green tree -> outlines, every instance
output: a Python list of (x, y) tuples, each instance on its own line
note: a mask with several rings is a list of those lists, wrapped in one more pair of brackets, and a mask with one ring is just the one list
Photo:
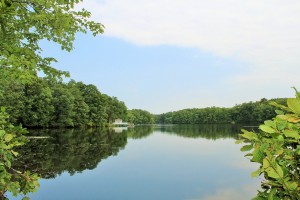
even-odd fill
[(136, 124), (153, 124), (154, 122), (154, 118), (152, 114), (147, 111), (139, 109), (131, 109), (133, 110), (129, 110), (127, 114), (128, 122), (130, 122)]
[(85, 103), (83, 95), (79, 88), (77, 83), (73, 80), (72, 80), (68, 83), (68, 87), (74, 98), (74, 106), (73, 111), (74, 109), (74, 114), (72, 117), (72, 119), (74, 126), (78, 127), (79, 126), (86, 126), (88, 123), (89, 106)]
[(74, 126), (73, 121), (72, 119), (75, 114), (74, 111), (75, 104), (74, 103), (75, 99), (71, 92), (70, 91), (66, 86), (66, 85), (60, 82), (56, 83), (54, 83), (54, 84), (51, 88), (53, 100), (52, 98), (52, 104), (54, 108), (53, 118), (51, 122), (51, 126), (66, 127), (70, 127)]
[[(24, 113), (25, 102), (24, 85), (12, 79), (8, 79), (0, 78), (0, 105), (6, 107), (6, 112), (10, 115), (9, 120), (14, 124), (18, 124), (22, 122), (21, 117)], [(0, 73), (1, 75), (4, 70), (3, 69), (1, 70), (0, 68)]]
[(103, 96), (97, 88), (97, 87), (91, 84), (87, 85), (86, 85), (79, 81), (78, 85), (83, 95), (84, 100), (87, 105), (88, 105), (89, 109), (88, 117), (89, 121), (88, 124), (91, 126), (99, 126), (103, 124), (107, 123), (107, 117), (106, 108), (105, 108), (107, 104), (106, 97)]
[(2, 0), (0, 4), (0, 67), (5, 68), (11, 68), (11, 73), (6, 75), (12, 76), (16, 79), (26, 81), (36, 77), (37, 71), (42, 71), (47, 75), (53, 77), (64, 75), (68, 75), (68, 73), (57, 70), (51, 67), (51, 63), (56, 61), (53, 57), (42, 57), (42, 50), (38, 43), (42, 40), (52, 41), (60, 45), (63, 50), (70, 51), (73, 49), (73, 43), (77, 32), (81, 32), (86, 33), (88, 29), (95, 35), (103, 32), (103, 25), (89, 20), (90, 13), (84, 9), (77, 11), (73, 7), (82, 0), (32, 0), (28, 1), (20, 0)]
[[(23, 82), (30, 83), (37, 78), (37, 72), (41, 71), (50, 78), (57, 77), (68, 76), (68, 73), (57, 70), (51, 67), (51, 63), (56, 61), (53, 57), (42, 57), (42, 50), (39, 45), (41, 40), (47, 40), (59, 44), (63, 50), (71, 51), (73, 47), (73, 43), (76, 33), (81, 32), (86, 32), (89, 30), (95, 35), (103, 32), (103, 27), (100, 23), (96, 23), (89, 20), (90, 13), (83, 9), (78, 11), (73, 8), (82, 0), (5, 0), (1, 0), (0, 5), (0, 68), (5, 69), (1, 75), (1, 79), (11, 78), (18, 82)], [(34, 176), (30, 176), (26, 180), (25, 184), (32, 186), (24, 190), (24, 184), (21, 178), (22, 171), (17, 177), (14, 177), (14, 182), (9, 179), (1, 178), (5, 176), (12, 176), (10, 170), (10, 165), (5, 164), (12, 162), (14, 158), (11, 156), (1, 157), (0, 162), (1, 169), (0, 174), (1, 180), (0, 197), (3, 198), (4, 192), (8, 190), (13, 192), (13, 194), (26, 193), (30, 191), (34, 191), (34, 181)], [(6, 151), (5, 146), (14, 147), (13, 140), (9, 139), (17, 130), (11, 129), (11, 126), (6, 126), (1, 124), (1, 134), (4, 140), (0, 140), (1, 151)], [(6, 91), (2, 90), (0, 96), (6, 95)], [(46, 123), (35, 119), (37, 124)], [(49, 94), (46, 90), (39, 94)], [(32, 114), (30, 114), (32, 118), (36, 117)]]
[(112, 123), (114, 120), (119, 118), (123, 120), (127, 120), (127, 108), (124, 102), (120, 101), (115, 97), (108, 97), (109, 101), (108, 102), (108, 107), (107, 111), (108, 117), (108, 123)]
[(53, 101), (53, 97), (51, 89), (50, 89), (45, 81), (41, 79), (32, 82), (25, 85), (25, 103), (23, 115), (21, 120), (22, 124), (28, 127), (48, 127), (52, 119), (54, 108), (52, 101)]

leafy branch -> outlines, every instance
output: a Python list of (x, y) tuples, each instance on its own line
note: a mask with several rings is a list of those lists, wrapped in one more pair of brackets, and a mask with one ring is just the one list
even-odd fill
[(252, 173), (253, 178), (263, 174), (264, 180), (261, 185), (264, 191), (259, 191), (255, 200), (272, 199), (276, 200), (285, 199), (295, 200), (300, 199), (300, 183), (299, 177), (300, 168), (299, 168), (300, 152), (300, 96), (298, 91), (294, 88), (296, 92), (296, 98), (287, 99), (287, 106), (282, 105), (275, 103), (271, 103), (281, 110), (276, 110), (277, 116), (272, 120), (268, 120), (259, 126), (260, 132), (258, 133), (242, 130), (243, 134), (239, 135), (243, 138), (236, 143), (248, 143), (241, 148), (242, 151), (250, 151), (246, 156), (251, 158), (251, 161), (261, 164), (258, 170)]

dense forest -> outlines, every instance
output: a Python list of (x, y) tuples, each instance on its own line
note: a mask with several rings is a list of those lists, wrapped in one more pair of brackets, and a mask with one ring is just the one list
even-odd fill
[(128, 110), (124, 102), (120, 101), (115, 97), (111, 97), (100, 92), (97, 87), (91, 84), (86, 84), (72, 80), (66, 83), (55, 79), (43, 78), (36, 77), (35, 81), (28, 83), (17, 82), (12, 79), (0, 79), (0, 90), (4, 95), (0, 96), (0, 105), (5, 107), (10, 116), (10, 121), (15, 124), (22, 124), (27, 127), (68, 127), (91, 126), (104, 126), (111, 123), (116, 119), (119, 118), (134, 124), (211, 124), (220, 123), (224, 124), (235, 123), (251, 123), (256, 124), (272, 118), (276, 115), (274, 106), (270, 105), (271, 101), (285, 105), (286, 99), (275, 99), (269, 100), (265, 99), (255, 102), (244, 103), (230, 108), (222, 108), (216, 107), (185, 109), (158, 115), (154, 115), (147, 111), (139, 109)]
[(144, 110), (138, 109), (131, 109), (133, 110), (128, 110), (127, 117), (128, 122), (135, 124), (152, 124), (156, 121), (154, 121), (154, 116), (149, 112)]
[(271, 99), (273, 100), (261, 99), (260, 101), (254, 102), (245, 103), (237, 105), (231, 108), (222, 108), (216, 107), (202, 108), (186, 109), (178, 111), (165, 113), (160, 115), (153, 116), (156, 123), (161, 124), (211, 124), (220, 123), (224, 124), (233, 123), (253, 123), (255, 124), (260, 123), (268, 119), (271, 119), (276, 116), (275, 110), (274, 106), (270, 105), (271, 102), (274, 102), (282, 104), (286, 104), (286, 99), (281, 98), (279, 99)]
[(23, 83), (17, 82), (12, 79), (0, 79), (0, 90), (5, 91), (1, 97), (0, 95), (0, 105), (5, 107), (10, 116), (10, 121), (15, 124), (19, 124), (20, 123), (27, 127), (67, 127), (90, 126), (101, 126), (112, 122), (117, 118), (121, 118), (125, 119), (127, 116), (127, 109), (124, 103), (115, 97), (111, 97), (100, 92), (97, 87), (91, 84), (87, 85), (83, 83), (72, 80), (67, 83), (60, 81), (43, 78), (36, 78), (36, 80), (29, 83)]

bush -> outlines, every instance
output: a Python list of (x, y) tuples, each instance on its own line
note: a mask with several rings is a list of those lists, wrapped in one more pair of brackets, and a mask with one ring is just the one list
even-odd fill
[[(28, 141), (24, 135), (28, 132), (20, 126), (13, 126), (8, 120), (9, 117), (4, 108), (1, 108), (0, 115), (0, 184), (0, 199), (6, 199), (4, 196), (5, 192), (8, 191), (12, 193), (15, 197), (19, 194), (26, 194), (30, 192), (34, 192), (39, 185), (38, 182), (39, 177), (35, 174), (31, 174), (28, 170), (23, 172), (13, 169), (11, 164), (18, 155), (18, 153), (13, 149), (24, 144)], [(28, 197), (24, 197), (25, 200)]]
[(239, 143), (244, 142), (249, 144), (242, 147), (240, 151), (251, 151), (244, 156), (250, 157), (251, 161), (261, 164), (258, 170), (252, 173), (253, 178), (262, 174), (265, 180), (261, 182), (262, 191), (258, 191), (257, 197), (254, 198), (255, 200), (272, 199), (276, 200), (285, 199), (293, 200), (300, 199), (300, 152), (300, 94), (296, 89), (296, 98), (287, 99), (287, 106), (282, 105), (275, 103), (271, 104), (280, 108), (280, 110), (276, 110), (277, 116), (271, 120), (267, 120), (263, 124), (259, 126), (260, 132), (258, 133), (242, 130), (243, 134), (239, 134), (243, 139), (236, 142)]

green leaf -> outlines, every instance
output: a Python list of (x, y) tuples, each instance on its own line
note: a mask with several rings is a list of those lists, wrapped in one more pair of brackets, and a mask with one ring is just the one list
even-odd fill
[(259, 129), (267, 133), (275, 133), (276, 132), (275, 129), (272, 128), (266, 125), (261, 125), (260, 124)]
[(284, 137), (282, 135), (278, 135), (276, 138), (279, 143), (277, 143), (283, 145), (284, 143)]
[(286, 120), (293, 123), (297, 123), (300, 122), (300, 119), (297, 117), (290, 115), (286, 115), (287, 119), (286, 117)]
[(270, 163), (268, 159), (269, 158), (264, 158), (263, 161), (263, 169), (268, 169), (266, 168), (270, 167)]
[(1, 107), (1, 112), (5, 112), (6, 111), (5, 107)]
[(270, 127), (274, 127), (274, 121), (270, 120), (266, 120), (265, 122), (264, 120), (264, 124)]
[(240, 136), (250, 140), (258, 140), (258, 138), (256, 134), (257, 133), (251, 132), (250, 132), (246, 130), (242, 129), (244, 130), (242, 130), (243, 134), (240, 134)]
[(281, 108), (281, 109), (289, 111), (290, 109), (287, 107), (283, 105), (279, 104), (274, 101), (271, 101), (269, 104), (276, 107)]
[(268, 200), (274, 200), (274, 199), (276, 192), (276, 188), (273, 188), (270, 192), (268, 196)]
[(0, 130), (0, 138), (4, 136), (6, 132), (4, 130)]
[(296, 190), (298, 186), (297, 182), (287, 182), (286, 185), (287, 185), (287, 189), (290, 190)]
[(252, 178), (259, 176), (261, 173), (261, 169), (259, 169), (251, 173), (251, 177), (254, 177)]
[(260, 162), (258, 163), (262, 162), (263, 158), (264, 158), (264, 154), (263, 151), (262, 151), (258, 148), (259, 149), (255, 149), (253, 152), (253, 154), (252, 161), (256, 162)]
[(284, 112), (280, 110), (275, 110), (275, 113), (278, 115), (284, 115)]
[(267, 173), (269, 177), (277, 179), (283, 178), (283, 176), (284, 174), (282, 169), (281, 166), (279, 166), (276, 162), (275, 166), (271, 165), (266, 169), (265, 170)]
[(288, 116), (284, 115), (278, 115), (277, 114), (276, 119), (278, 118), (283, 120), (287, 120), (288, 118)]
[(19, 154), (19, 153), (15, 151), (10, 151), (12, 152), (14, 156), (18, 156)]
[(276, 152), (277, 155), (280, 155), (284, 153), (284, 150), (282, 149), (278, 149)]
[(244, 151), (250, 151), (253, 147), (252, 143), (251, 145), (246, 145), (244, 146), (239, 150)]
[(5, 164), (9, 169), (11, 166), (11, 161), (10, 160), (6, 160)]
[(7, 142), (10, 142), (13, 138), (14, 136), (11, 134), (7, 134), (4, 136), (4, 140)]
[(281, 131), (281, 130), (285, 129), (287, 125), (287, 121), (286, 120), (276, 119), (275, 123), (276, 121), (276, 125), (277, 129)]
[(255, 197), (250, 200), (266, 200), (266, 198), (259, 196)]
[(290, 138), (300, 139), (300, 136), (298, 132), (293, 130), (284, 130), (283, 133), (286, 137), (292, 137)]
[(288, 98), (287, 100), (287, 104), (288, 106), (294, 113), (299, 114), (300, 114), (300, 99), (296, 98)]
[(299, 155), (300, 155), (300, 145), (298, 145), (296, 149), (296, 154)]
[(244, 142), (244, 140), (237, 140), (236, 139), (235, 144), (240, 144)]

